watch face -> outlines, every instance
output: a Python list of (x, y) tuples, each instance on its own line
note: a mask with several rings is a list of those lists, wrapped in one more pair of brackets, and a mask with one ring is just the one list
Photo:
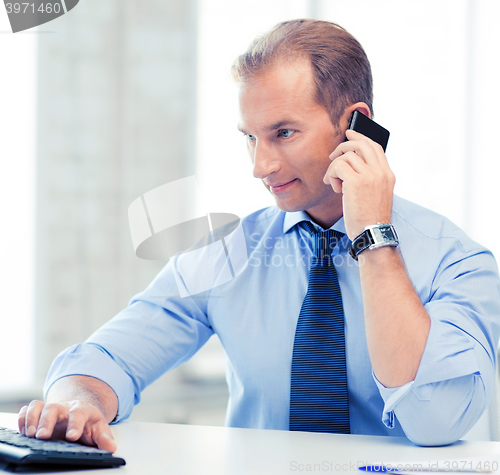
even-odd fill
[(385, 239), (383, 240), (388, 240), (392, 241), (395, 240), (395, 237), (391, 227), (390, 226), (387, 226), (379, 228), (382, 236)]
[(391, 225), (380, 225), (371, 229), (371, 237), (372, 245), (376, 246), (383, 245), (390, 245), (393, 243), (398, 243), (397, 236), (394, 230)]

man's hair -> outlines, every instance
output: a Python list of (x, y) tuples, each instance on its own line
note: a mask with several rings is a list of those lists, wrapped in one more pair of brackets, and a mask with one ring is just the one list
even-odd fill
[(313, 68), (316, 101), (328, 110), (334, 127), (338, 127), (341, 115), (349, 105), (358, 102), (366, 102), (373, 116), (373, 100), (371, 67), (365, 52), (359, 42), (343, 28), (334, 23), (309, 19), (300, 19), (280, 23), (268, 32), (254, 40), (246, 52), (238, 57), (232, 67), (233, 78), (238, 82), (245, 83), (281, 61), (289, 62), (304, 57), (309, 58)]

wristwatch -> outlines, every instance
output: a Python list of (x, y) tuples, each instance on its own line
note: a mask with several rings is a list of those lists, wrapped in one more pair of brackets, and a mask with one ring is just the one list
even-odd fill
[(381, 247), (390, 246), (395, 247), (399, 245), (399, 241), (394, 227), (389, 223), (378, 223), (375, 225), (371, 225), (364, 228), (363, 232), (356, 237), (349, 248), (349, 254), (356, 260), (358, 260), (358, 255), (366, 249), (373, 249)]

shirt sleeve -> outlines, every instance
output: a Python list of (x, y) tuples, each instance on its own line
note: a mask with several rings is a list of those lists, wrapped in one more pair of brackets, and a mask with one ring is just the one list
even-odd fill
[(118, 396), (118, 412), (115, 422), (125, 419), (130, 415), (134, 405), (139, 402), (141, 391), (167, 371), (188, 360), (214, 333), (206, 314), (206, 293), (201, 293), (193, 297), (188, 296), (181, 299), (175, 276), (175, 257), (160, 273), (145, 291), (135, 296), (127, 307), (89, 337), (85, 343), (68, 348), (58, 355), (50, 369), (44, 387), (45, 396), (54, 382), (63, 377), (71, 375), (85, 375), (97, 378), (107, 383)]
[(430, 331), (415, 380), (397, 388), (386, 388), (373, 376), (384, 402), (382, 420), (387, 427), (393, 428), (395, 415), (408, 438), (418, 445), (445, 445), (454, 442), (467, 433), (477, 421), (487, 406), (492, 394), (495, 380), (496, 354), (500, 330), (500, 285), (496, 263), (490, 252), (484, 251), (473, 253), (443, 266), (436, 275), (432, 287), (430, 298), (424, 306), (431, 320)]

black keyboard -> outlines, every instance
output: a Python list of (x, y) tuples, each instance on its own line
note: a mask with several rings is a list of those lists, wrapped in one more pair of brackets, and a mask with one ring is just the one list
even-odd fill
[(0, 468), (12, 472), (41, 469), (71, 469), (117, 467), (125, 464), (125, 459), (113, 456), (110, 452), (96, 448), (59, 440), (44, 440), (27, 437), (14, 430), (0, 427)]

